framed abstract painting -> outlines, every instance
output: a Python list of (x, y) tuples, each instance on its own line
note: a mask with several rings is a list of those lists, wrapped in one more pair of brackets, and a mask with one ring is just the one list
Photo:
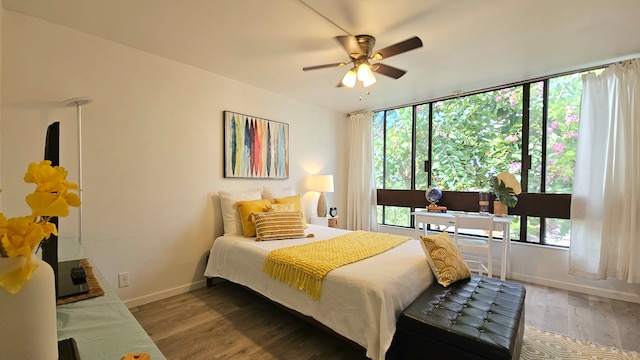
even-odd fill
[(224, 111), (223, 119), (224, 146), (223, 150), (224, 164), (224, 178), (252, 178), (275, 179), (289, 179), (289, 124), (228, 111)]

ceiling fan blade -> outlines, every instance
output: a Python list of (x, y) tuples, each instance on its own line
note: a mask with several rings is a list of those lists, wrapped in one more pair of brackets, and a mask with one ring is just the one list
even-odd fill
[(377, 73), (391, 77), (395, 79), (397, 79), (403, 76), (406, 72), (405, 70), (402, 70), (394, 67), (379, 63), (372, 65), (372, 70)]
[(421, 39), (417, 37), (413, 37), (406, 40), (389, 46), (379, 50), (375, 52), (372, 58), (377, 60), (389, 58), (389, 57), (403, 53), (423, 46)]
[(360, 46), (356, 37), (352, 36), (348, 36), (336, 36), (335, 38), (342, 46), (351, 58), (355, 59), (364, 54)]
[(312, 66), (307, 67), (303, 67), (303, 71), (305, 71), (321, 69), (334, 67), (343, 66), (347, 65), (347, 63), (341, 62), (337, 63), (328, 64)]

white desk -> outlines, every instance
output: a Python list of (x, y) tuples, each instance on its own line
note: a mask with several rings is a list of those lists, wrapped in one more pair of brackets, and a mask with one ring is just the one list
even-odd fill
[[(510, 225), (514, 217), (505, 216), (505, 217), (496, 216), (494, 219), (494, 230), (503, 232), (501, 262), (501, 270), (500, 272), (501, 280), (505, 280), (510, 269)], [(448, 227), (455, 226), (455, 214), (451, 212), (443, 213), (424, 211), (411, 212), (415, 219), (415, 237), (419, 238), (420, 233), (419, 224), (423, 224), (425, 235), (427, 232), (427, 224), (440, 225)], [(470, 213), (466, 213), (465, 216), (473, 217), (494, 216), (492, 215), (482, 215)]]

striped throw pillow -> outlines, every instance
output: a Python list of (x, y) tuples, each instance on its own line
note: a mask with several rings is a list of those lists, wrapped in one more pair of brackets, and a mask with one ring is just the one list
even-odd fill
[(302, 213), (298, 211), (293, 212), (268, 212), (254, 213), (255, 218), (256, 234), (257, 234), (256, 241), (289, 239), (306, 237), (304, 231), (305, 225)]

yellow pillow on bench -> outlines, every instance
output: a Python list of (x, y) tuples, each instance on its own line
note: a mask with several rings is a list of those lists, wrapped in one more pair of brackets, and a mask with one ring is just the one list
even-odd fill
[(446, 232), (440, 234), (427, 236), (422, 235), (420, 236), (422, 247), (426, 255), (429, 264), (438, 282), (442, 285), (446, 287), (456, 281), (464, 279), (470, 278), (471, 272), (458, 247)]

